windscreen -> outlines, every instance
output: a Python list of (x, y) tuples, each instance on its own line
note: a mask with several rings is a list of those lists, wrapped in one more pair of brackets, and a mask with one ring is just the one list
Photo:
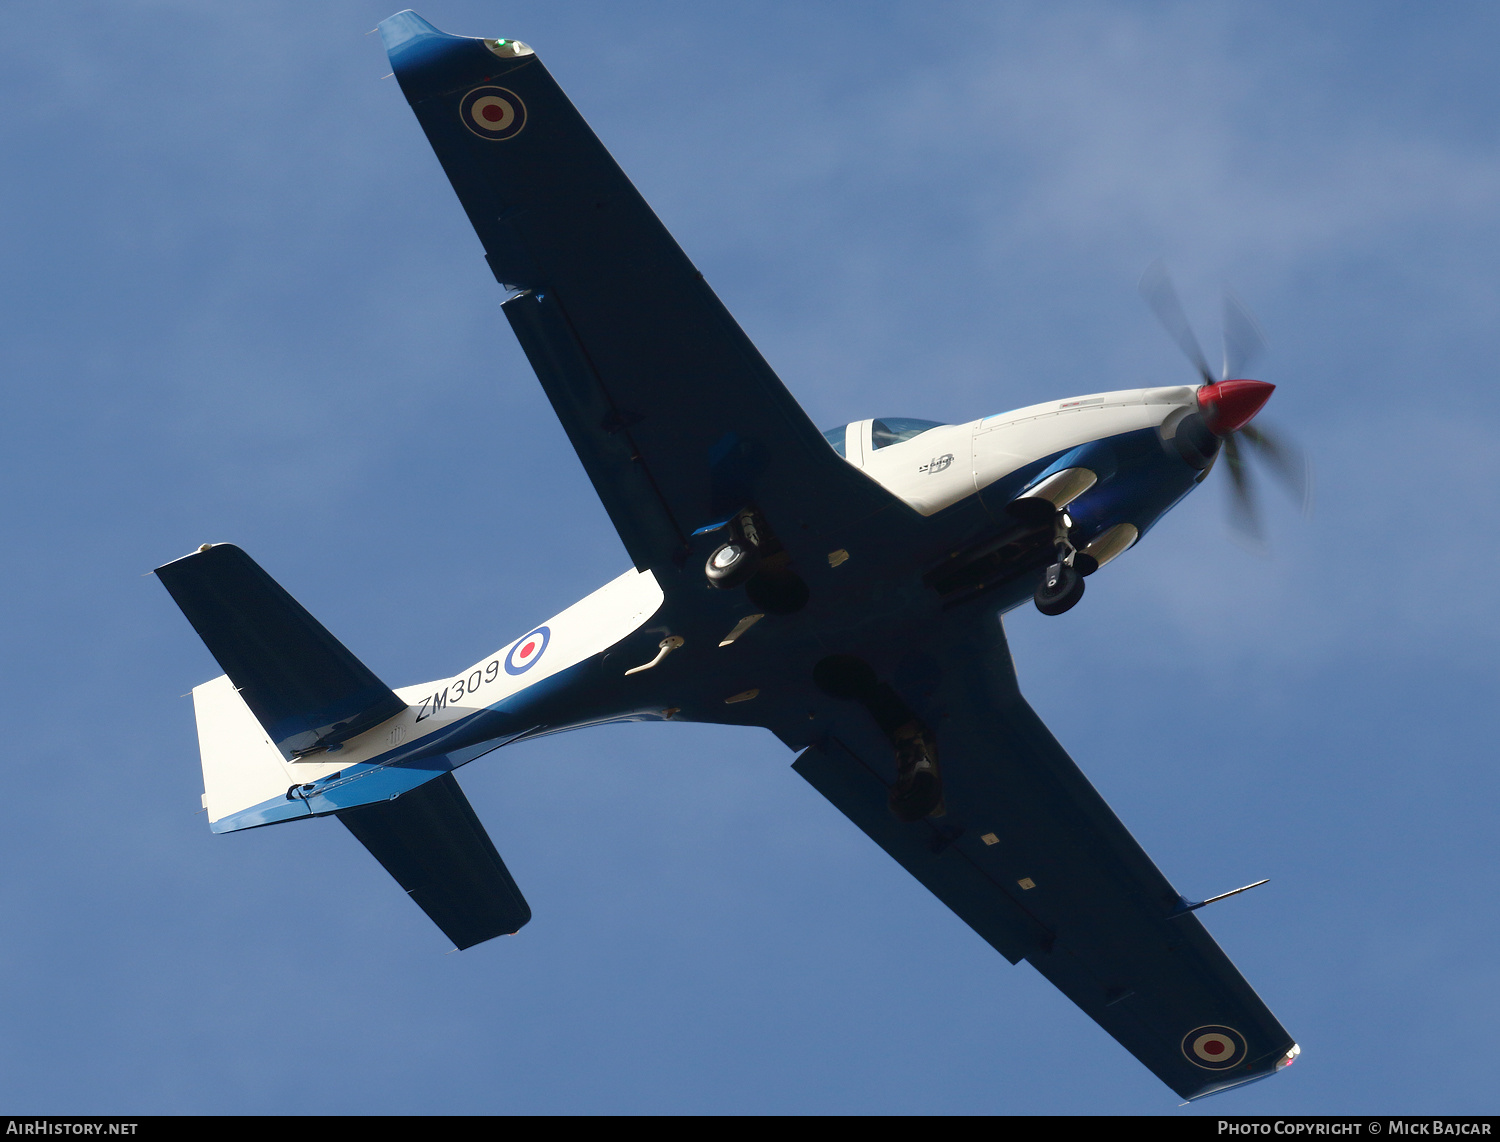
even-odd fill
[(873, 449), (878, 449), (909, 440), (931, 429), (944, 426), (939, 422), (907, 418), (882, 418), (874, 421), (872, 427)]

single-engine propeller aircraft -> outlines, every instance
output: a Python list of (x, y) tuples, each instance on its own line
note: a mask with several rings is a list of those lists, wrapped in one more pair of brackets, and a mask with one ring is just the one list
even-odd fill
[(1012, 963), (1027, 960), (1181, 1097), (1194, 1098), (1268, 1076), (1294, 1060), (1299, 1048), (1200, 924), (1195, 909), (1153, 864), (1020, 695), (1000, 615), (1030, 599), (1051, 616), (1077, 604), (1087, 576), (1106, 567), (1203, 479), (1222, 450), (1239, 466), (1238, 440), (1271, 447), (1247, 427), (1273, 386), (1235, 376), (1211, 377), (1164, 276), (1144, 288), (1197, 367), (1203, 384), (1093, 393), (951, 425), (885, 416), (820, 432), (803, 412), (530, 49), (516, 40), (457, 38), (404, 11), (379, 25), (395, 75), (477, 232), (493, 275), (509, 294), (501, 306), (621, 537), (633, 569), (455, 676), (391, 690), (235, 545), (210, 543), (156, 571), (226, 674), (193, 690), (210, 823), (217, 833), (330, 814), (340, 819), (460, 949), (520, 929), (532, 913), (454, 778), (455, 769), (500, 746), (563, 730), (621, 721), (678, 720), (766, 727), (798, 754), (792, 768)]

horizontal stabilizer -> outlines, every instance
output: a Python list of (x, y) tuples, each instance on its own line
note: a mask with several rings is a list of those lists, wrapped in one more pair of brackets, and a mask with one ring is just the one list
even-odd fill
[(338, 817), (461, 951), (499, 935), (514, 934), (531, 919), (531, 911), (453, 775), (448, 773), (392, 800), (341, 812)]
[(155, 569), (157, 575), (237, 689), (240, 696), (286, 759), (346, 741), (400, 713), (406, 705), (244, 552), (233, 544), (216, 544)]

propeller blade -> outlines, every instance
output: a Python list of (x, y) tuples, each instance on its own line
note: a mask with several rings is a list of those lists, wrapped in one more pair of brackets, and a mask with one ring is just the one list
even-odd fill
[(1194, 366), (1205, 384), (1211, 384), (1215, 381), (1163, 263), (1157, 260), (1148, 267), (1139, 282), (1139, 291), (1165, 329)]
[(1310, 514), (1312, 499), (1312, 475), (1310, 463), (1303, 452), (1284, 438), (1269, 432), (1263, 427), (1248, 424), (1238, 434), (1263, 457), (1274, 473), (1300, 503), (1304, 515)]
[(1230, 519), (1232, 527), (1246, 538), (1259, 546), (1264, 539), (1248, 466), (1238, 444), (1239, 432), (1225, 438), (1222, 449), (1230, 477)]
[(1241, 300), (1230, 291), (1226, 290), (1224, 296), (1223, 323), (1223, 379), (1245, 378), (1252, 363), (1263, 354), (1266, 348), (1265, 337), (1259, 325)]

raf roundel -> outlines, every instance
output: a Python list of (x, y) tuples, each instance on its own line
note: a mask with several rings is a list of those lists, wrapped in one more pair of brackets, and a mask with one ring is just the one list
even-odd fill
[(541, 626), (518, 640), (507, 654), (504, 663), (505, 671), (511, 675), (520, 675), (531, 669), (542, 656), (550, 639), (549, 627)]
[(526, 107), (519, 97), (507, 89), (496, 87), (481, 87), (472, 90), (463, 97), (460, 104), (460, 117), (466, 128), (479, 137), (491, 140), (504, 140), (512, 138), (524, 128), (526, 121)]
[(1213, 1070), (1227, 1069), (1243, 1061), (1246, 1053), (1245, 1039), (1237, 1031), (1230, 1027), (1219, 1025), (1210, 1025), (1197, 1028), (1187, 1034), (1182, 1041), (1182, 1051), (1189, 1061), (1200, 1067)]

